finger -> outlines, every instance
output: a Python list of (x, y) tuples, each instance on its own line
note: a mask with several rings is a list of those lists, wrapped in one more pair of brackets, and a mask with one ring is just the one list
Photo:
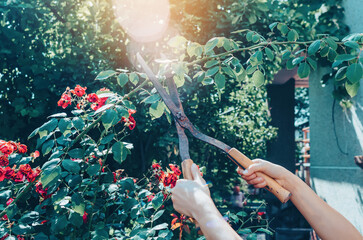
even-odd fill
[(251, 180), (247, 181), (249, 185), (250, 184), (254, 185), (264, 182), (264, 179), (260, 177), (256, 177), (258, 178), (255, 178)]
[(203, 185), (205, 182), (201, 175), (199, 170), (196, 164), (193, 163), (191, 167), (191, 169), (193, 180)]
[(248, 176), (242, 175), (242, 178), (247, 181), (251, 180), (258, 177), (257, 176), (254, 172), (252, 175)]
[(256, 188), (263, 188), (267, 186), (267, 185), (266, 181), (262, 181), (264, 182), (259, 183), (253, 186)]
[(254, 163), (250, 165), (247, 169), (243, 171), (243, 174), (248, 176), (256, 172), (266, 172), (267, 167), (265, 162), (259, 159), (256, 159), (251, 161), (255, 162)]

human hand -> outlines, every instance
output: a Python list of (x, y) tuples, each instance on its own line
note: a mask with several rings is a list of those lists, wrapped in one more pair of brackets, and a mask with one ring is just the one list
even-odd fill
[(238, 167), (237, 171), (241, 176), (244, 180), (246, 180), (248, 184), (254, 185), (255, 188), (262, 188), (266, 187), (266, 182), (264, 178), (256, 175), (256, 172), (260, 172), (264, 173), (277, 181), (280, 185), (290, 191), (289, 180), (293, 174), (283, 167), (279, 165), (260, 159), (256, 159), (251, 161), (254, 163), (248, 167), (248, 168), (244, 170)]
[(213, 206), (214, 208), (214, 204), (210, 196), (210, 192), (208, 186), (205, 181), (202, 177), (197, 166), (194, 163), (191, 167), (191, 171), (193, 180), (179, 179), (176, 184), (176, 185), (172, 190), (172, 194), (171, 198), (173, 202), (174, 209), (180, 213), (191, 217), (196, 218), (202, 214), (203, 209)]

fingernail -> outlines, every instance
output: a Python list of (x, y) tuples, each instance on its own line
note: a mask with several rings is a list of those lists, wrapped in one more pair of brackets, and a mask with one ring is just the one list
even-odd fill
[(241, 173), (244, 174), (248, 174), (248, 170), (246, 169)]

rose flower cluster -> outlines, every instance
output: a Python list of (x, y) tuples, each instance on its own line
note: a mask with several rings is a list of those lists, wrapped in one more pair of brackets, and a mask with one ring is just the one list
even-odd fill
[(154, 175), (161, 184), (162, 182), (165, 187), (171, 186), (169, 187), (174, 188), (176, 184), (176, 182), (181, 174), (181, 172), (178, 166), (173, 164), (169, 164), (171, 171), (168, 170), (166, 173), (162, 170), (160, 164), (156, 163), (155, 162), (152, 166)]
[[(14, 153), (23, 154), (27, 152), (27, 146), (23, 144), (12, 142), (14, 141), (8, 141), (0, 140), (0, 182), (4, 181), (4, 179), (9, 179), (15, 182), (24, 182), (26, 178), (29, 182), (33, 182), (38, 175), (39, 175), (41, 170), (38, 168), (34, 169), (33, 170), (29, 164), (21, 164), (17, 170), (15, 164), (11, 169), (9, 166), (9, 156)], [(35, 158), (39, 156), (39, 152), (37, 151), (31, 154), (32, 157)]]
[[(104, 106), (108, 98), (109, 97), (100, 97), (95, 93), (86, 94), (87, 87), (81, 87), (80, 85), (76, 85), (74, 89), (67, 88), (65, 92), (61, 95), (61, 99), (58, 101), (58, 105), (64, 109), (73, 103), (77, 104), (76, 105), (77, 109), (84, 109), (89, 103), (91, 109), (95, 111)], [(122, 117), (121, 121), (125, 123), (125, 126), (129, 127), (130, 131), (134, 129), (136, 125), (136, 122), (132, 114), (136, 113), (136, 110), (129, 109), (129, 118)], [(110, 91), (107, 88), (103, 88), (98, 91), (103, 92)]]

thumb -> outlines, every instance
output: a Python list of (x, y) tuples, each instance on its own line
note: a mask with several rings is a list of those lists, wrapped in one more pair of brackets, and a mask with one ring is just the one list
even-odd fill
[(197, 166), (194, 162), (191, 167), (191, 169), (193, 180), (201, 184), (204, 184), (204, 179), (203, 179)]

